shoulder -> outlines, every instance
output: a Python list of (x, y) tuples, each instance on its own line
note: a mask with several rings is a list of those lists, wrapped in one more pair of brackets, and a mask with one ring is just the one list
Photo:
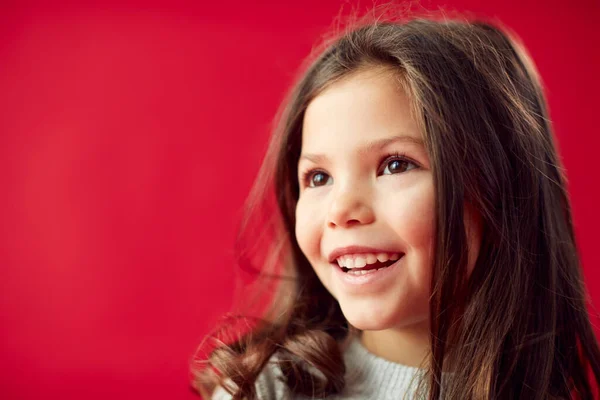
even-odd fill
[[(293, 398), (290, 390), (284, 381), (282, 372), (277, 363), (278, 359), (278, 355), (273, 355), (255, 382), (255, 386), (258, 400), (290, 400)], [(228, 400), (232, 399), (232, 395), (227, 392), (224, 388), (219, 386), (215, 390), (210, 400)]]

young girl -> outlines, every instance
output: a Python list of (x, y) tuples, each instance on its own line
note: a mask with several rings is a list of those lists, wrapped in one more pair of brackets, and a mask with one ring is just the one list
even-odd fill
[[(483, 22), (417, 20), (406, 22), (377, 22), (361, 26), (341, 36), (319, 55), (292, 91), (253, 194), (268, 197), (271, 179), (279, 213), (254, 232), (256, 241), (274, 225), (269, 248), (261, 254), (275, 270), (264, 276), (280, 276), (268, 315), (235, 341), (221, 340), (208, 359), (196, 363), (194, 386), (208, 399), (398, 399), (402, 398), (499, 399), (594, 399), (600, 376), (600, 351), (586, 311), (586, 299), (562, 166), (557, 155), (545, 101), (534, 65), (518, 42), (498, 28)], [(253, 197), (250, 210), (260, 210)]]

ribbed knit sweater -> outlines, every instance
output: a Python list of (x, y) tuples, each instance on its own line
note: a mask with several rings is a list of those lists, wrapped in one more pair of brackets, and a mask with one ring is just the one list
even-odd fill
[[(345, 379), (346, 383), (344, 390), (339, 394), (326, 398), (333, 400), (363, 400), (367, 399), (388, 400), (412, 399), (422, 370), (385, 360), (367, 351), (358, 339), (354, 339), (344, 352), (343, 356), (346, 367)], [(256, 383), (258, 398), (262, 400), (304, 400), (311, 399), (304, 396), (292, 394), (285, 384), (277, 378), (281, 376), (281, 371), (275, 367), (269, 366), (261, 374)], [(213, 395), (212, 400), (227, 400), (232, 398), (223, 388), (218, 388)]]

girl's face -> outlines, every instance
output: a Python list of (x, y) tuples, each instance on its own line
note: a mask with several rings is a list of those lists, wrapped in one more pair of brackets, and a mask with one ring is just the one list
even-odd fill
[[(299, 172), (300, 194), (296, 210), (296, 236), (300, 247), (323, 284), (338, 301), (345, 316), (352, 325), (361, 330), (377, 330), (406, 327), (427, 322), (434, 233), (434, 209), (435, 195), (430, 162), (416, 122), (411, 115), (409, 99), (400, 87), (397, 76), (384, 68), (372, 68), (354, 74), (331, 85), (310, 103), (304, 117), (301, 155), (298, 166)], [(357, 272), (357, 267), (363, 270), (374, 268), (369, 272)]]

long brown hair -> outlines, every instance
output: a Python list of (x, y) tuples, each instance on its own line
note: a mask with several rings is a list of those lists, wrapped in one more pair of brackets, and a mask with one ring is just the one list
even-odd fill
[[(294, 238), (295, 208), (299, 193), (297, 167), (302, 141), (302, 120), (308, 104), (331, 83), (361, 69), (384, 65), (397, 71), (411, 99), (413, 111), (420, 123), (432, 166), (436, 196), (436, 230), (430, 306), (431, 350), (425, 378), (421, 383), (429, 399), (440, 398), (442, 371), (453, 365), (452, 379), (444, 379), (443, 396), (454, 399), (518, 399), (593, 398), (600, 378), (600, 352), (586, 309), (587, 301), (575, 238), (564, 173), (556, 151), (550, 119), (538, 74), (523, 46), (508, 30), (486, 22), (454, 20), (414, 19), (407, 21), (377, 21), (352, 28), (328, 45), (308, 66), (284, 104), (266, 158), (248, 203), (249, 216), (240, 230), (243, 240), (267, 244), (261, 251), (257, 246), (239, 252), (241, 265), (249, 265), (261, 260), (261, 277), (268, 277), (273, 289), (264, 317), (252, 320), (256, 323), (228, 341), (215, 333), (218, 343), (209, 356), (193, 361), (194, 387), (207, 396), (217, 384), (228, 388), (234, 399), (255, 398), (255, 381), (274, 352), (291, 356), (282, 358), (280, 366), (290, 391), (320, 398), (342, 391), (344, 384), (343, 346), (356, 332), (345, 319), (335, 299), (323, 287)], [(481, 215), (483, 229), (479, 256), (471, 274), (467, 275), (467, 243), (463, 213), (467, 203)], [(259, 230), (249, 228), (251, 220), (261, 224)], [(307, 365), (321, 372), (321, 377), (310, 373)]]

